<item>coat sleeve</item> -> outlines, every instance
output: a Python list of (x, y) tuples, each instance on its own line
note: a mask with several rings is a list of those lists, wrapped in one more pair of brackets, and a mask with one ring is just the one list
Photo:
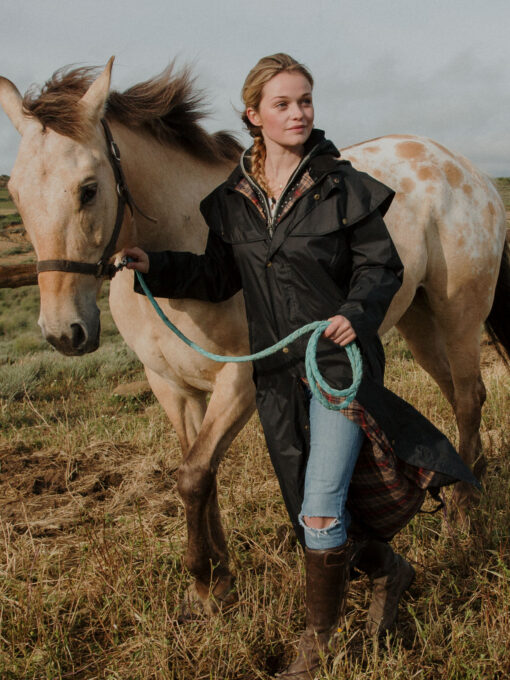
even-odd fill
[(352, 273), (347, 298), (337, 312), (349, 319), (362, 345), (372, 340), (379, 328), (394, 296), (401, 286), (403, 277), (403, 266), (379, 210), (375, 211), (349, 228), (348, 238), (352, 261)]
[[(229, 299), (242, 288), (241, 277), (233, 253), (232, 246), (221, 238), (221, 215), (218, 211), (217, 190), (201, 202), (201, 211), (209, 227), (209, 233), (205, 251), (202, 255), (188, 252), (170, 251), (148, 253), (150, 266), (149, 271), (144, 278), (150, 290), (155, 297), (200, 299), (204, 301), (219, 302)], [(135, 292), (144, 293), (135, 276)]]
[[(209, 235), (204, 254), (199, 255), (188, 252), (169, 251), (157, 252), (149, 252), (150, 270), (144, 277), (148, 287), (154, 296), (178, 299), (183, 298), (190, 298), (213, 302), (220, 302), (228, 299), (242, 288), (239, 272), (232, 253), (232, 247), (222, 241), (212, 230)], [(135, 291), (142, 294), (143, 290), (135, 277)]]

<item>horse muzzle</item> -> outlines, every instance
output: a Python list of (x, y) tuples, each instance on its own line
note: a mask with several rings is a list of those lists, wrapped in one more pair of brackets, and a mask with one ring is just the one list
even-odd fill
[(100, 331), (100, 323), (98, 314), (97, 320), (91, 324), (87, 324), (81, 320), (77, 320), (70, 324), (60, 332), (48, 331), (44, 328), (44, 323), (40, 323), (43, 336), (57, 351), (67, 356), (78, 356), (95, 351), (99, 347)]

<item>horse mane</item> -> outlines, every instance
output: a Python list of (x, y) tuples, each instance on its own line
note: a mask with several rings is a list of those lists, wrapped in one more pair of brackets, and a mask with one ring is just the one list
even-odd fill
[[(111, 91), (107, 99), (105, 115), (109, 120), (117, 121), (131, 128), (136, 127), (143, 128), (161, 143), (176, 143), (200, 159), (213, 162), (229, 160), (238, 161), (242, 148), (234, 136), (224, 131), (210, 134), (199, 123), (208, 114), (202, 105), (203, 93), (194, 87), (194, 81), (188, 68), (175, 73), (172, 64), (160, 74), (153, 78), (135, 85), (123, 92)], [(79, 141), (84, 141), (90, 133), (90, 123), (83, 114), (79, 101), (94, 81), (98, 74), (98, 67), (80, 67), (72, 69), (65, 67), (55, 72), (40, 90), (32, 88), (23, 97), (23, 107), (25, 114), (37, 118), (44, 127)]]

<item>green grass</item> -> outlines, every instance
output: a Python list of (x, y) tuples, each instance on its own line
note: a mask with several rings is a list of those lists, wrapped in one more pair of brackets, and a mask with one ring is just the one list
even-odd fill
[(22, 224), (22, 220), (18, 213), (14, 212), (12, 214), (4, 215), (0, 215), (0, 230), (1, 230), (10, 225), (15, 224)]

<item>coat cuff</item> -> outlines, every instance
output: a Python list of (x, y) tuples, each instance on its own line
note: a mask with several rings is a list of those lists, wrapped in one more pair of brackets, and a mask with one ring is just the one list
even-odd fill
[[(162, 251), (164, 252), (147, 252), (149, 260), (149, 272), (143, 275), (146, 283), (149, 289), (153, 289), (158, 288), (163, 273), (168, 280), (171, 270), (169, 261), (170, 253)], [(134, 292), (145, 295), (136, 275), (135, 273), (134, 280)]]

